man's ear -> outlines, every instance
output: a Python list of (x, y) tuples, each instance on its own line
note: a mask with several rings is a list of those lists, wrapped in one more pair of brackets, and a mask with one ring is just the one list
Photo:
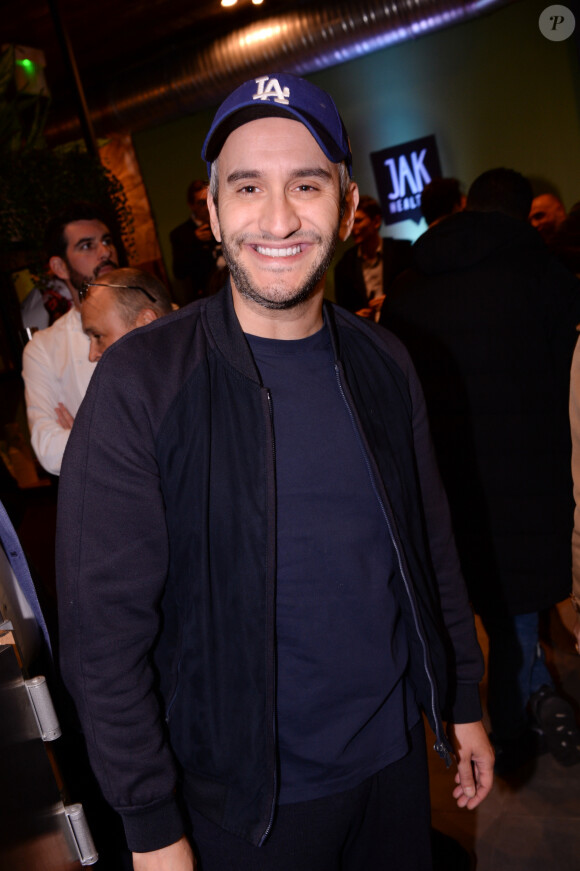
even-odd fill
[(356, 182), (350, 182), (348, 191), (345, 200), (345, 206), (343, 215), (340, 223), (338, 235), (341, 241), (345, 241), (350, 235), (354, 221), (355, 214), (359, 203), (359, 191)]
[(217, 206), (212, 195), (208, 190), (207, 203), (209, 213), (212, 232), (217, 242), (221, 242), (221, 235), (218, 217)]
[(58, 256), (52, 256), (49, 260), (49, 266), (51, 270), (56, 276), (58, 278), (64, 281), (68, 281), (70, 278), (69, 270), (65, 260)]
[(152, 322), (158, 318), (158, 314), (154, 310), (150, 308), (145, 308), (140, 310), (135, 320), (135, 328), (138, 327), (144, 326)]

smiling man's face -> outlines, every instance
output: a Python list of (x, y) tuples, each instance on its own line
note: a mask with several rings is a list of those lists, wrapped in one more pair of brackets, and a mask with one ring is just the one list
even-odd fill
[(219, 187), (217, 207), (210, 195), (208, 202), (214, 235), (221, 241), (224, 255), (230, 269), (234, 293), (241, 295), (248, 304), (272, 310), (285, 310), (295, 308), (323, 291), (325, 275), (333, 256), (337, 240), (348, 237), (354, 211), (350, 206), (356, 185), (350, 185), (345, 217), (341, 218), (341, 201), (338, 165), (328, 159), (306, 127), (299, 122), (285, 118), (267, 117), (244, 124), (230, 133), (219, 155)]

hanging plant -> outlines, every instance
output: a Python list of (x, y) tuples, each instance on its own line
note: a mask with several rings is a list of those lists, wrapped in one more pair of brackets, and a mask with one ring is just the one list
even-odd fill
[(42, 134), (50, 99), (43, 93), (28, 93), (16, 90), (14, 70), (15, 59), (13, 47), (9, 47), (0, 54), (0, 252), (5, 264), (19, 253), (26, 253), (26, 267), (42, 281), (44, 273), (43, 250), (44, 232), (50, 218), (73, 201), (87, 201), (99, 206), (110, 218), (110, 227), (122, 251), (133, 251), (133, 219), (123, 187), (116, 177), (80, 144), (50, 148), (45, 145)]

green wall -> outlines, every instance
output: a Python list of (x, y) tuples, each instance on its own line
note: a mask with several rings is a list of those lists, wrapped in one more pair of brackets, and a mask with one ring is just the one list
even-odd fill
[[(308, 77), (331, 93), (336, 100), (350, 135), (354, 159), (354, 174), (362, 192), (377, 196), (369, 153), (433, 133), (437, 138), (443, 174), (459, 178), (466, 189), (480, 173), (495, 166), (511, 166), (531, 178), (539, 189), (546, 180), (560, 194), (567, 208), (580, 199), (580, 143), (578, 42), (573, 37), (563, 42), (552, 42), (543, 37), (538, 28), (539, 14), (548, 5), (547, 0), (520, 0), (514, 4), (411, 42), (402, 43)], [(134, 141), (156, 221), (166, 264), (170, 271), (169, 231), (188, 216), (184, 190), (191, 179), (205, 176), (205, 167), (199, 155), (214, 109), (136, 134)], [(389, 226), (386, 234), (413, 239), (426, 227), (408, 221)]]

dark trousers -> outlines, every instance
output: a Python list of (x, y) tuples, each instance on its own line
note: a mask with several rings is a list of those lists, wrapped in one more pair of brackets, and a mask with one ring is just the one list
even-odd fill
[(480, 615), (489, 639), (488, 674), (488, 708), (494, 740), (499, 743), (518, 740), (530, 723), (526, 708), (529, 698), (543, 686), (553, 686), (554, 682), (546, 666), (544, 653), (539, 641), (539, 613), (532, 613), (513, 616), (503, 614), (499, 611)]
[(200, 871), (345, 871), (431, 871), (430, 809), (428, 775), (424, 731), (422, 721), (411, 732), (411, 750), (404, 758), (388, 766), (353, 789), (320, 799), (279, 806), (270, 835), (262, 847), (256, 847), (228, 833), (196, 812), (192, 812), (193, 835)]

